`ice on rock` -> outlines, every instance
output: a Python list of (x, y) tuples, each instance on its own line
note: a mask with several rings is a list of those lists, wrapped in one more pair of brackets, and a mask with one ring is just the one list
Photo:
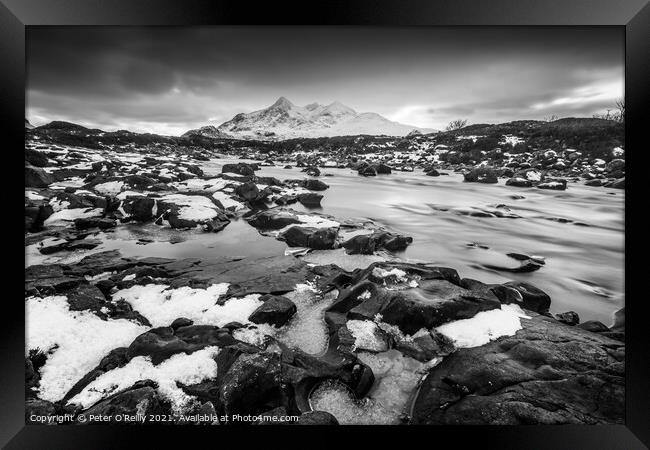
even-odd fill
[(353, 346), (354, 351), (358, 349), (379, 352), (388, 350), (388, 345), (381, 335), (381, 331), (377, 325), (377, 324), (369, 320), (348, 320), (346, 326), (356, 340)]
[(403, 415), (408, 414), (409, 401), (416, 390), (419, 381), (427, 370), (439, 363), (441, 359), (435, 359), (427, 363), (421, 363), (411, 358), (404, 356), (396, 350), (392, 350), (381, 353), (376, 353), (359, 352), (358, 356), (360, 360), (371, 368), (375, 377), (375, 383), (365, 399), (357, 400), (347, 387), (337, 382), (324, 382), (311, 393), (310, 402), (313, 410), (327, 411), (335, 416), (341, 424), (362, 425), (399, 424)]

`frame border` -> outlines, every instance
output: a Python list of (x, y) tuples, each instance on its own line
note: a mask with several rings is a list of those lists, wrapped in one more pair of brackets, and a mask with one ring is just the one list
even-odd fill
[[(0, 0), (0, 93), (0, 121), (6, 128), (4, 148), (12, 163), (20, 164), (18, 150), (24, 143), (25, 71), (25, 34), (27, 26), (76, 25), (92, 26), (103, 25), (175, 26), (204, 25), (298, 25), (403, 26), (616, 26), (625, 27), (626, 149), (629, 182), (635, 183), (643, 173), (649, 148), (646, 137), (633, 133), (649, 123), (648, 105), (650, 86), (650, 4), (647, 0), (483, 0), (405, 0), (401, 2), (380, 0), (340, 0), (307, 4), (295, 0), (257, 5), (225, 0), (130, 0)], [(378, 439), (389, 436), (412, 440), (416, 435), (438, 443), (449, 438), (454, 445), (472, 443), (499, 449), (538, 448), (545, 449), (574, 448), (643, 449), (650, 444), (650, 341), (644, 328), (648, 299), (640, 296), (627, 302), (626, 365), (626, 425), (578, 426), (440, 427), (336, 427), (337, 441), (359, 430), (366, 436)], [(8, 295), (4, 306), (16, 309), (16, 314), (5, 314), (0, 327), (3, 358), (0, 379), (0, 443), (7, 448), (108, 448), (123, 447), (141, 440), (151, 446), (153, 436), (166, 443), (177, 441), (187, 444), (199, 437), (210, 440), (218, 430), (211, 427), (184, 427), (154, 426), (140, 427), (88, 425), (81, 427), (44, 427), (24, 424), (24, 311), (19, 302)], [(630, 204), (641, 195), (637, 189), (627, 188), (625, 203), (625, 253), (644, 252), (647, 248), (638, 232), (642, 219), (633, 221)], [(625, 258), (626, 299), (632, 299), (630, 280), (634, 280), (634, 288), (640, 288), (640, 268), (629, 256)], [(329, 446), (333, 434), (324, 429), (311, 427), (307, 441), (294, 440), (303, 445)], [(20, 197), (17, 193), (5, 202), (17, 213), (10, 220), (17, 236), (23, 227)], [(6, 275), (19, 299), (21, 285), (16, 281), (24, 277), (22, 265), (6, 264)], [(268, 428), (251, 427), (245, 438), (268, 439)], [(278, 433), (278, 441), (285, 446), (302, 433)], [(19, 260), (25, 256), (22, 242), (9, 239)], [(12, 190), (22, 189), (18, 175)]]

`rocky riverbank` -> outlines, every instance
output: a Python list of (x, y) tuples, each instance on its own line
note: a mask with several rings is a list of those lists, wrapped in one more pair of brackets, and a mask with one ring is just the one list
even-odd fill
[[(168, 417), (171, 423), (184, 423), (182, 416), (298, 416), (297, 424), (370, 423), (477, 423), (500, 424), (541, 423), (623, 423), (624, 373), (624, 309), (611, 327), (595, 321), (583, 322), (571, 311), (555, 316), (548, 312), (553, 299), (533, 284), (514, 280), (496, 284), (461, 277), (463, 269), (400, 261), (399, 253), (418, 242), (370, 220), (348, 220), (315, 211), (328, 191), (327, 167), (351, 167), (362, 177), (419, 169), (431, 176), (443, 176), (446, 171), (462, 171), (466, 182), (505, 183), (516, 194), (520, 186), (562, 191), (579, 182), (624, 188), (624, 151), (616, 145), (597, 158), (578, 148), (516, 149), (520, 142), (499, 131), (512, 151), (495, 147), (474, 159), (455, 159), (467, 143), (487, 145), (475, 128), (471, 139), (460, 135), (410, 136), (408, 147), (388, 138), (355, 137), (364, 142), (362, 152), (333, 146), (287, 153), (278, 150), (279, 143), (183, 142), (171, 138), (100, 135), (99, 131), (59, 126), (29, 131), (26, 153), (25, 238), (27, 257), (25, 284), (27, 332), (26, 367), (27, 416), (68, 414), (73, 418), (121, 414)], [(286, 244), (285, 254), (268, 257), (218, 256), (185, 258), (124, 256), (118, 251), (101, 251), (102, 242), (125, 227), (156, 227), (183, 232), (221, 233), (240, 219), (264, 238)], [(513, 267), (491, 267), (503, 273), (534, 272), (544, 265), (543, 257), (509, 252)], [(258, 163), (225, 164), (218, 175), (204, 173), (201, 163), (227, 152)], [(262, 166), (287, 167), (287, 179), (255, 175)], [(495, 206), (493, 217), (508, 217), (509, 211)], [(142, 244), (146, 247), (149, 237), (143, 231)], [(315, 253), (328, 258), (309, 259)]]

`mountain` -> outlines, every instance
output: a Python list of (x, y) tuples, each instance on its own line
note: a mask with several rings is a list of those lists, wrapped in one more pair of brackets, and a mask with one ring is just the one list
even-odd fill
[(25, 128), (29, 129), (33, 129), (34, 127), (25, 117)]
[(326, 105), (312, 103), (303, 107), (295, 105), (284, 97), (280, 97), (274, 104), (267, 108), (249, 113), (241, 113), (217, 127), (207, 126), (186, 132), (183, 136), (199, 135), (209, 137), (224, 137), (269, 140), (278, 140), (302, 137), (306, 138), (357, 135), (362, 134), (375, 135), (403, 136), (415, 131), (428, 133), (436, 130), (424, 129), (391, 121), (376, 113), (359, 113), (349, 107), (337, 102)]

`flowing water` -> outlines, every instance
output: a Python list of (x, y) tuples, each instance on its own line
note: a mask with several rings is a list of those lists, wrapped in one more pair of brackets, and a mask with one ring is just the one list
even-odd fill
[[(551, 312), (576, 311), (583, 320), (599, 320), (607, 325), (611, 324), (613, 312), (624, 305), (624, 191), (572, 183), (565, 192), (505, 186), (502, 180), (497, 185), (465, 183), (461, 175), (452, 173), (448, 176), (430, 177), (420, 172), (400, 172), (372, 177), (362, 177), (350, 169), (322, 168), (321, 180), (330, 185), (317, 211), (341, 218), (370, 219), (398, 233), (413, 236), (413, 243), (399, 256), (406, 259), (429, 262), (455, 268), (462, 277), (473, 278), (489, 283), (501, 283), (512, 279), (534, 284), (549, 294), (552, 300)], [(483, 264), (516, 267), (518, 262), (505, 256), (509, 251), (545, 257), (545, 265), (533, 273), (507, 273), (484, 268)], [(262, 167), (256, 174), (284, 179), (305, 177), (299, 168), (285, 169), (277, 167)], [(521, 218), (493, 217), (479, 217), (463, 214), (472, 208), (508, 210)], [(218, 174), (223, 164), (239, 160), (227, 159), (211, 161), (204, 166), (205, 174)], [(292, 209), (303, 210), (301, 204), (293, 204)], [(480, 243), (481, 247), (467, 244)]]
[[(372, 177), (362, 177), (350, 169), (326, 168), (320, 178), (331, 187), (323, 193), (322, 208), (313, 210), (343, 219), (370, 219), (392, 231), (413, 237), (413, 243), (397, 257), (409, 260), (434, 263), (456, 269), (461, 277), (472, 278), (488, 283), (499, 283), (516, 280), (532, 283), (548, 293), (552, 298), (551, 312), (577, 311), (582, 321), (598, 320), (610, 326), (613, 312), (624, 305), (624, 191), (572, 183), (565, 192), (505, 186), (502, 180), (496, 185), (463, 182), (462, 175), (451, 173), (447, 176), (429, 177), (418, 171), (410, 173), (400, 172)], [(234, 221), (219, 233), (168, 229), (152, 225), (125, 225), (103, 236), (104, 243), (93, 251), (120, 249), (125, 256), (202, 257), (212, 255), (251, 256), (258, 257), (284, 254), (285, 243), (260, 234), (243, 219)], [(545, 257), (545, 265), (533, 273), (512, 273), (487, 269), (484, 265), (516, 267), (519, 262), (504, 255), (511, 252)], [(263, 166), (256, 174), (262, 176), (272, 176), (282, 180), (305, 178), (299, 168), (287, 169)], [(365, 266), (377, 258), (358, 255), (347, 257), (337, 249), (331, 258), (343, 267)], [(203, 163), (205, 175), (215, 175), (221, 172), (221, 166), (240, 159), (225, 158)], [(466, 214), (477, 209), (505, 211), (520, 218), (496, 217), (478, 217)], [(28, 249), (28, 263), (54, 262), (58, 255), (42, 256), (34, 249)], [(67, 262), (79, 259), (87, 253), (66, 255)], [(300, 211), (309, 211), (297, 202), (290, 207)]]

